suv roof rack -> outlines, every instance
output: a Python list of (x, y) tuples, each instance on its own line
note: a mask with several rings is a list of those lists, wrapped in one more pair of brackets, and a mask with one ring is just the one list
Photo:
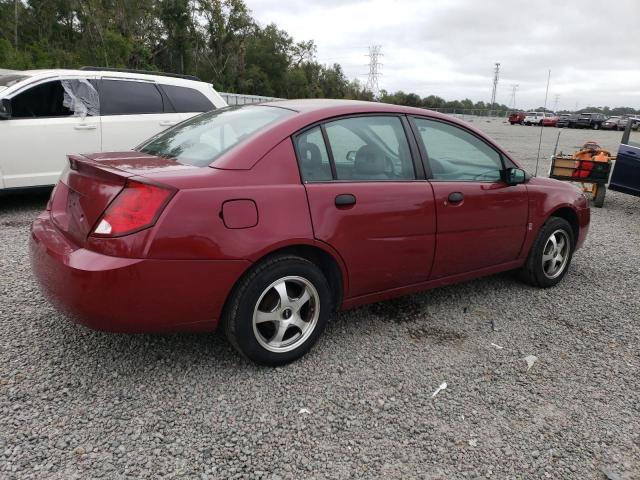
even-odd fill
[(198, 76), (162, 72), (131, 69), (125, 69), (102, 67), (84, 66), (79, 69), (81, 70), (96, 71), (119, 72), (162, 76), (178, 78), (197, 81), (202, 81)]

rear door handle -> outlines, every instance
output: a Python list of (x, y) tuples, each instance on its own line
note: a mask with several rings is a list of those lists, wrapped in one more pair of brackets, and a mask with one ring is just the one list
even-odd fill
[(460, 192), (451, 192), (448, 197), (448, 201), (451, 203), (460, 203), (464, 198), (463, 194)]
[(335, 204), (337, 207), (341, 207), (355, 205), (356, 203), (356, 198), (354, 195), (350, 194), (340, 194), (335, 197)]
[(162, 121), (158, 124), (161, 126), (172, 126), (177, 124), (179, 122), (175, 121)]
[(97, 127), (97, 125), (85, 125), (82, 124), (78, 125), (74, 125), (74, 129), (79, 130), (95, 130)]

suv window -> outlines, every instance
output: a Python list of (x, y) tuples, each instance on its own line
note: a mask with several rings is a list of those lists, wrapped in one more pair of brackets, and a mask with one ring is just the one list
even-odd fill
[(503, 167), (500, 154), (479, 138), (459, 127), (449, 124), (437, 121), (415, 118), (415, 122), (426, 151), (433, 179), (437, 180), (464, 181), (478, 181), (491, 182), (500, 180)]
[(100, 86), (100, 93), (101, 115), (117, 115), (140, 114), (163, 113), (163, 102), (162, 97), (157, 87), (153, 83), (132, 81), (103, 79)]
[(412, 159), (407, 139), (400, 118), (389, 116), (363, 116), (336, 120), (325, 125), (327, 136), (335, 164), (337, 180), (386, 181), (411, 180), (416, 178)]
[(320, 127), (315, 127), (304, 132), (296, 138), (296, 147), (302, 178), (304, 182), (325, 181), (332, 180), (332, 173), (327, 150)]
[(12, 112), (12, 118), (30, 118), (61, 117), (70, 116), (73, 112), (68, 108), (63, 105), (64, 95), (64, 90), (60, 81), (57, 80), (40, 84), (32, 87), (14, 97), (11, 102)]
[(203, 112), (212, 110), (214, 107), (210, 100), (200, 92), (191, 88), (168, 85), (162, 85), (161, 87), (164, 91), (175, 109), (176, 112), (180, 113)]

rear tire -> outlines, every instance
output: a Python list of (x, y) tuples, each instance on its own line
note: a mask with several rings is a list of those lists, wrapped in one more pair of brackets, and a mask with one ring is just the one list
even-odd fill
[(598, 130), (600, 129), (600, 125), (596, 123), (597, 124), (594, 124), (593, 128), (594, 130)]
[(234, 288), (223, 315), (223, 326), (229, 342), (244, 356), (250, 360), (261, 365), (276, 366), (287, 364), (301, 357), (308, 352), (317, 341), (324, 329), (333, 310), (331, 291), (321, 270), (313, 263), (303, 258), (291, 255), (277, 255), (257, 265)]
[(568, 222), (562, 218), (556, 217), (550, 217), (541, 228), (532, 246), (525, 264), (520, 271), (520, 278), (530, 285), (542, 288), (552, 287), (559, 283), (565, 276), (571, 261), (575, 242), (572, 228)]

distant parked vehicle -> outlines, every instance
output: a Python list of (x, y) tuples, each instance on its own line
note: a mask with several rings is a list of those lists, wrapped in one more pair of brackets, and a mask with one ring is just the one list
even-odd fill
[(86, 67), (79, 70), (40, 70), (18, 71), (0, 74), (0, 143), (2, 150), (0, 157), (0, 191), (6, 189), (55, 185), (66, 163), (66, 154), (120, 150), (133, 148), (147, 138), (199, 113), (227, 106), (224, 101), (211, 85), (190, 76), (127, 70), (113, 70), (94, 67)]
[(539, 126), (544, 124), (545, 119), (549, 119), (555, 117), (555, 114), (548, 112), (527, 112), (524, 121), (524, 125), (539, 125)]
[(580, 113), (575, 124), (576, 128), (582, 128), (598, 130), (601, 128), (605, 120), (605, 115), (598, 113)]
[(564, 128), (566, 127), (571, 128), (575, 128), (575, 124), (577, 120), (578, 116), (579, 115), (573, 114), (560, 114), (556, 126), (559, 128)]
[(603, 121), (601, 128), (607, 130), (624, 130), (629, 120), (625, 117), (613, 116), (608, 118), (604, 123)]
[(508, 120), (511, 125), (518, 124), (522, 125), (524, 121), (526, 114), (523, 112), (514, 112), (509, 115)]
[(549, 126), (553, 127), (557, 126), (558, 120), (560, 118), (556, 115), (551, 114), (551, 116), (546, 116), (549, 114), (545, 114), (545, 116), (542, 121), (542, 125), (545, 126)]
[(525, 125), (540, 125), (544, 117), (544, 112), (527, 112), (525, 117), (523, 121)]

